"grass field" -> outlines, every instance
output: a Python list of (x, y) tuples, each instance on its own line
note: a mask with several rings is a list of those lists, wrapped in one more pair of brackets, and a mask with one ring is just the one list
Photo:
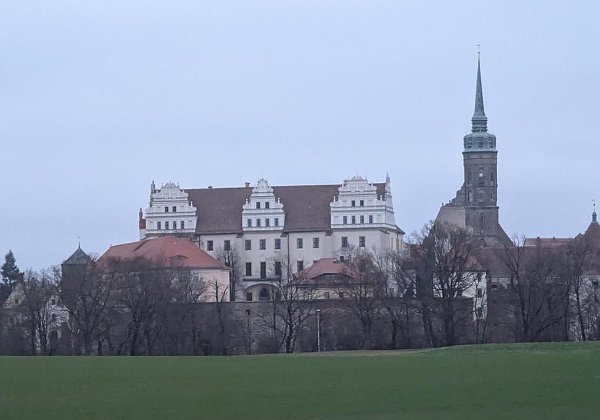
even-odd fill
[(281, 419), (287, 418), (364, 419), (406, 418), (411, 419), (567, 419), (600, 419), (600, 343), (560, 343), (554, 344), (468, 346), (413, 352), (365, 352), (227, 357), (103, 357), (56, 357), (42, 358), (0, 357), (0, 419), (63, 419), (160, 418), (171, 419), (194, 418), (236, 418)]

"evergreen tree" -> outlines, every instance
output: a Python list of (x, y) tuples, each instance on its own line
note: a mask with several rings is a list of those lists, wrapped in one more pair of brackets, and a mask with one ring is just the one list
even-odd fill
[(10, 295), (12, 288), (12, 283), (18, 280), (21, 274), (16, 264), (16, 260), (11, 250), (5, 255), (5, 262), (1, 268), (1, 275), (2, 281), (0, 284), (0, 302), (6, 299)]

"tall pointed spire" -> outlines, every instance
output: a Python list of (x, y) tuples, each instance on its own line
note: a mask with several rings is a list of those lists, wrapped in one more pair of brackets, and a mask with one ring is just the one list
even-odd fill
[(485, 114), (481, 79), (480, 60), (479, 51), (478, 53), (477, 79), (476, 86), (476, 91), (475, 106), (474, 113), (472, 119), (472, 132), (487, 132), (487, 118)]
[(595, 200), (593, 200), (593, 208), (592, 219), (592, 223), (597, 223), (597, 218), (596, 207)]

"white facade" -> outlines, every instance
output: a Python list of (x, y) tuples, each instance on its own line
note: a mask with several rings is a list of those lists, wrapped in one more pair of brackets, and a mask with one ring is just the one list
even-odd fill
[(332, 229), (344, 228), (381, 228), (394, 229), (396, 226), (393, 207), (389, 175), (386, 179), (385, 195), (377, 195), (377, 188), (362, 177), (356, 176), (344, 181), (342, 185), (339, 189), (339, 194), (331, 204), (331, 225)]
[[(146, 236), (189, 233), (201, 248), (217, 259), (222, 259), (225, 252), (233, 251), (237, 260), (242, 284), (236, 287), (236, 300), (250, 298), (246, 293), (252, 293), (252, 300), (258, 300), (257, 286), (273, 285), (273, 280), (290, 273), (294, 273), (325, 257), (343, 257), (356, 250), (362, 249), (377, 253), (404, 249), (403, 232), (396, 226), (389, 177), (386, 179), (385, 188), (380, 183), (379, 194), (377, 186), (357, 176), (343, 181), (329, 205), (327, 226), (316, 229), (302, 227), (293, 229), (288, 227), (286, 205), (265, 179), (259, 179), (239, 210), (240, 229), (236, 232), (194, 233), (196, 220), (195, 208), (188, 198), (188, 194), (173, 183), (166, 184), (151, 196), (151, 204), (146, 213)], [(185, 229), (166, 230), (165, 222), (172, 228), (172, 222), (185, 214)], [(169, 210), (177, 205), (177, 213)]]
[(156, 191), (152, 183), (150, 202), (145, 212), (146, 226), (145, 232), (140, 232), (140, 238), (157, 235), (180, 234), (194, 234), (197, 220), (196, 215), (196, 209), (191, 203), (188, 198), (188, 194), (182, 190), (179, 186), (171, 182), (162, 185), (161, 189)]

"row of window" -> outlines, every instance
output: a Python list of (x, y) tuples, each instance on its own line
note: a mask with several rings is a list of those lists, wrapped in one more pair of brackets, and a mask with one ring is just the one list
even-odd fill
[[(167, 230), (176, 230), (178, 229), (177, 225), (177, 221), (172, 221), (172, 223), (168, 222), (170, 221), (165, 221), (164, 224), (164, 229)], [(158, 220), (157, 225), (157, 230), (162, 230), (162, 222)], [(185, 229), (185, 223), (184, 221), (180, 221), (180, 229)]]
[[(357, 224), (357, 220), (356, 216), (351, 216), (350, 219), (349, 219), (348, 216), (343, 216), (343, 224), (348, 224), (348, 221), (350, 220), (352, 225), (353, 224)], [(358, 221), (359, 219), (359, 224), (365, 224), (365, 217), (364, 215), (360, 215)], [(374, 221), (373, 215), (368, 215), (368, 223), (372, 224)]]
[[(270, 202), (264, 202), (264, 207), (262, 208), (269, 209), (270, 207)], [(256, 203), (256, 209), (261, 209), (261, 203), (262, 202), (258, 201)]]
[[(350, 247), (348, 237), (344, 236), (341, 239), (341, 247), (346, 248)], [(259, 250), (266, 250), (267, 244), (267, 239), (259, 239)], [(281, 250), (281, 238), (274, 238), (274, 250)], [(359, 236), (358, 247), (366, 247), (366, 236)], [(244, 247), (246, 251), (252, 250), (252, 241), (248, 238), (244, 243)], [(316, 249), (320, 248), (320, 238), (316, 237), (312, 241), (312, 247)], [(303, 249), (304, 245), (303, 238), (297, 238), (296, 243), (296, 249)], [(214, 240), (207, 240), (207, 251), (214, 251)], [(224, 251), (231, 251), (231, 240), (224, 240)]]
[[(271, 219), (265, 217), (264, 222), (264, 226), (266, 227), (270, 227), (271, 225)], [(255, 219), (255, 227), (262, 227), (262, 219)], [(247, 219), (246, 223), (247, 227), (253, 227), (253, 224), (252, 219)], [(279, 225), (279, 218), (274, 218), (273, 221), (273, 226), (278, 227)]]
[[(282, 266), (280, 261), (275, 261), (273, 265), (273, 275), (276, 277), (281, 277), (282, 273)], [(267, 279), (267, 263), (263, 261), (264, 262), (260, 262), (260, 279)], [(252, 262), (245, 262), (245, 277), (252, 277)], [(296, 266), (297, 271), (300, 271), (304, 269), (304, 261), (297, 261)]]
[[(342, 237), (341, 238), (341, 246), (342, 248), (346, 248), (350, 247), (349, 240), (348, 242), (348, 237), (344, 236)], [(358, 246), (362, 248), (366, 247), (366, 237), (364, 236), (359, 236)]]
[[(164, 208), (164, 212), (167, 213), (169, 212), (169, 206), (165, 206)], [(177, 208), (176, 206), (172, 206), (172, 211), (173, 213), (177, 212)]]
[[(351, 200), (351, 207), (355, 207), (356, 205), (356, 200)], [(364, 205), (364, 200), (359, 200), (359, 206), (363, 207)]]

